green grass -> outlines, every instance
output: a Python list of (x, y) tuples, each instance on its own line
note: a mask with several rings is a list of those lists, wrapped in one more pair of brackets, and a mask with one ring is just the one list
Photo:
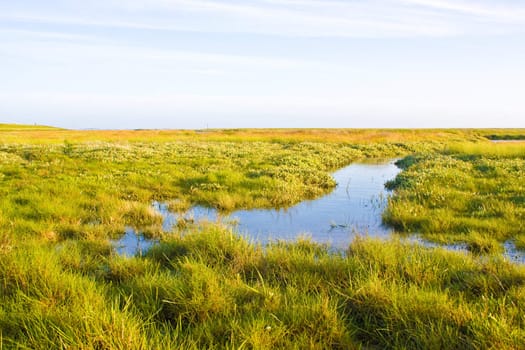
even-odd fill
[(155, 347), (166, 348), (370, 348), (520, 348), (525, 346), (523, 307), (525, 300), (525, 269), (496, 258), (481, 260), (468, 255), (404, 244), (394, 240), (388, 243), (366, 239), (354, 242), (344, 256), (330, 253), (327, 247), (305, 240), (292, 243), (276, 243), (264, 248), (246, 241), (228, 230), (212, 225), (181, 236), (175, 235), (166, 238), (142, 258), (116, 256), (104, 246), (93, 247), (79, 241), (67, 241), (57, 247), (38, 244), (27, 244), (0, 256), (0, 282), (3, 288), (0, 297), (0, 326), (5, 347), (50, 348), (74, 347), (78, 348), (143, 349)]
[[(388, 143), (440, 142), (454, 142), (486, 140), (490, 132), (505, 132), (511, 134), (525, 134), (525, 129), (505, 129), (501, 130), (479, 129), (214, 129), (192, 130), (159, 130), (151, 129), (129, 130), (72, 130), (26, 125), (0, 124), (0, 131), (2, 135), (2, 142), (13, 144), (59, 144), (67, 140), (74, 143), (98, 141), (105, 142), (167, 142), (175, 140), (184, 141), (219, 141), (242, 142), (309, 142), (369, 144)], [(2, 129), (14, 132), (2, 132)]]
[[(522, 145), (493, 145), (484, 138), (493, 130), (285, 130), (281, 129), (176, 131), (150, 130), (128, 131), (81, 131), (0, 125), (0, 322), (1, 349), (203, 349), (305, 349), (412, 348), (513, 349), (525, 347), (525, 268), (508, 262), (501, 257), (501, 242), (513, 238), (518, 249), (525, 246), (524, 224), (525, 160)], [(388, 185), (395, 190), (384, 219), (403, 232), (419, 232), (440, 243), (465, 242), (474, 255), (427, 248), (398, 241), (356, 240), (343, 255), (301, 237), (294, 242), (274, 242), (266, 246), (240, 238), (236, 233), (217, 225), (183, 223), (185, 232), (162, 233), (160, 216), (150, 208), (153, 200), (166, 202), (172, 211), (183, 211), (198, 203), (227, 212), (239, 208), (286, 207), (330, 192), (335, 184), (329, 173), (356, 160), (402, 157), (403, 172)], [(141, 257), (118, 256), (109, 241), (122, 235), (126, 226), (134, 227), (161, 241)], [(523, 132), (509, 129), (508, 134)]]
[(160, 222), (160, 217), (155, 215), (149, 206), (153, 200), (168, 201), (187, 207), (197, 204), (213, 207), (223, 211), (245, 208), (287, 207), (307, 198), (315, 198), (329, 192), (336, 185), (329, 173), (355, 160), (372, 157), (391, 157), (417, 149), (418, 145), (355, 145), (347, 144), (251, 142), (247, 143), (188, 141), (157, 143), (92, 143), (53, 145), (0, 145), (0, 211), (1, 215), (0, 228), (5, 236), (38, 236), (58, 240), (78, 238), (83, 239), (104, 238), (122, 232), (125, 225), (154, 229)]
[(504, 142), (500, 143), (478, 143), (465, 142), (461, 143), (452, 143), (447, 146), (447, 153), (450, 154), (476, 156), (481, 156), (487, 158), (525, 158), (525, 142), (507, 143)]
[(400, 164), (406, 168), (396, 179), (388, 184), (395, 192), (384, 215), (385, 221), (401, 231), (424, 233), (425, 238), (440, 242), (465, 242), (472, 251), (480, 253), (497, 252), (502, 249), (499, 243), (513, 238), (521, 241), (525, 227), (525, 144), (464, 144), (450, 144), (441, 155), (434, 153), (408, 157)]
[(50, 126), (38, 125), (10, 124), (4, 124), (0, 123), (0, 132), (4, 133), (5, 132), (13, 132), (20, 131), (24, 132), (31, 131), (50, 131), (65, 130), (63, 129), (62, 129)]

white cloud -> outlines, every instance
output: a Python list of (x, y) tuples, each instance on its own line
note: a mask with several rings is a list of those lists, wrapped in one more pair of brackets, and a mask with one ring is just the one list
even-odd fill
[(68, 41), (90, 40), (94, 40), (97, 38), (95, 36), (87, 35), (74, 34), (56, 31), (40, 31), (34, 30), (12, 29), (8, 29), (0, 28), (0, 39), (2, 36), (7, 37), (18, 36), (20, 37), (39, 40), (37, 39), (69, 40)]
[(522, 4), (519, 6), (507, 4), (503, 1), (493, 1), (489, 2), (479, 1), (465, 1), (457, 0), (453, 1), (447, 0), (403, 0), (403, 2), (407, 4), (418, 5), (439, 10), (452, 11), (474, 16), (479, 16), (496, 21), (507, 21), (525, 23), (525, 8)]
[[(0, 2), (0, 63), (4, 68), (0, 82), (0, 118), (12, 116), (22, 121), (24, 115), (42, 117), (37, 122), (75, 127), (119, 127), (202, 127), (202, 120), (213, 119), (217, 126), (284, 126), (279, 118), (297, 122), (297, 126), (470, 126), (521, 126), (520, 112), (525, 109), (520, 93), (523, 89), (523, 47), (515, 44), (521, 36), (491, 38), (482, 34), (525, 32), (525, 5), (511, 1), (421, 0), (222, 0), (94, 0), (87, 2), (18, 0)], [(421, 40), (339, 40), (340, 38), (379, 38), (425, 38)], [(128, 118), (134, 119), (133, 125), (118, 124)], [(440, 40), (465, 35), (464, 39)], [(305, 40), (313, 37), (331, 40)]]
[[(325, 68), (325, 63), (299, 58), (290, 59), (275, 57), (226, 54), (148, 47), (141, 47), (129, 45), (113, 45), (102, 42), (73, 42), (51, 41), (41, 42), (37, 39), (43, 37), (53, 39), (72, 39), (77, 36), (61, 35), (56, 33), (5, 31), (0, 30), (0, 40), (2, 33), (27, 36), (29, 40), (24, 41), (16, 36), (9, 41), (6, 40), (0, 49), (0, 51), (21, 57), (31, 57), (50, 62), (65, 63), (74, 63), (78, 64), (100, 62), (106, 64), (111, 62), (132, 63), (142, 66), (154, 66), (158, 64), (166, 64), (173, 67), (182, 63), (192, 66), (205, 67), (196, 70), (208, 73), (215, 73), (220, 72), (213, 67), (231, 67), (240, 68), (284, 70), (295, 69), (316, 69), (321, 70)], [(89, 38), (81, 35), (76, 38)], [(330, 65), (332, 69), (338, 67)]]
[(89, 16), (80, 16), (76, 13), (70, 14), (63, 13), (55, 14), (41, 14), (30, 12), (24, 13), (26, 12), (17, 11), (19, 12), (5, 13), (0, 13), (0, 19), (13, 21), (26, 22), (37, 24), (48, 24), (69, 25), (78, 26), (119, 28), (151, 30), (168, 31), (177, 31), (192, 30), (192, 28), (178, 25), (172, 25), (168, 24), (164, 25), (148, 21), (124, 20), (110, 18), (98, 19), (89, 18)]
[[(26, 8), (22, 5), (18, 6), (14, 3), (1, 11), (0, 18), (17, 21), (39, 23), (141, 29), (145, 30), (250, 33), (284, 36), (327, 37), (394, 37), (449, 36), (481, 32), (523, 31), (521, 24), (525, 23), (525, 5), (507, 5), (476, 1), (420, 0), (372, 0), (364, 1), (272, 0), (221, 1), (201, 0), (120, 0), (104, 1), (90, 1), (91, 7), (58, 7), (54, 9), (47, 1), (44, 8)], [(483, 18), (487, 23), (479, 24), (479, 17)]]

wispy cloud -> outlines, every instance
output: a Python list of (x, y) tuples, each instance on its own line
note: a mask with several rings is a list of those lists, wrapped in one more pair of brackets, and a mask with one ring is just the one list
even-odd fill
[[(509, 31), (524, 30), (515, 24), (525, 24), (525, 5), (511, 5), (505, 2), (462, 1), (438, 0), (376, 0), (362, 1), (276, 0), (217, 1), (207, 0), (137, 0), (133, 1), (113, 0), (104, 1), (98, 0), (92, 2), (91, 14), (90, 8), (60, 7), (52, 11), (48, 9), (49, 2), (40, 9), (31, 9), (15, 3), (1, 10), (0, 19), (36, 23), (143, 29), (148, 30), (243, 33), (251, 33), (284, 36), (327, 37), (401, 37), (424, 36), (448, 36), (466, 34), (474, 34), (478, 31), (491, 32), (500, 32), (502, 24)], [(479, 17), (495, 24), (480, 26)]]
[(18, 12), (6, 13), (0, 13), (0, 19), (25, 23), (44, 24), (53, 24), (79, 26), (94, 27), (124, 28), (133, 29), (155, 30), (166, 31), (177, 31), (192, 30), (192, 28), (174, 24), (157, 24), (153, 21), (129, 20), (114, 19), (109, 17), (102, 19), (94, 19), (84, 15), (82, 16), (75, 13), (71, 14), (65, 14), (61, 13), (57, 14), (44, 14), (34, 13), (30, 11), (26, 12), (16, 11)]
[(73, 41), (98, 40), (96, 36), (61, 32), (57, 31), (34, 30), (14, 29), (6, 29), (0, 27), (0, 37), (22, 37), (28, 39), (38, 40), (39, 39), (62, 40)]
[[(50, 120), (68, 120), (69, 125), (94, 125), (97, 116), (97, 126), (109, 125), (123, 126), (128, 116), (135, 116), (138, 127), (151, 127), (154, 115), (159, 126), (179, 127), (216, 116), (217, 120), (238, 120), (230, 126), (248, 125), (251, 118), (257, 115), (261, 122), (250, 126), (283, 126), (281, 116), (290, 117), (302, 126), (326, 125), (331, 117), (334, 126), (422, 126), (419, 121), (448, 119), (454, 122), (468, 116), (474, 126), (483, 117), (494, 116), (503, 111), (513, 118), (512, 125), (522, 125), (523, 60), (525, 51), (519, 43), (525, 33), (525, 3), (519, 0), (107, 0), (74, 1), (53, 0), (0, 1), (0, 64), (4, 68), (0, 82), (0, 116), (47, 116), (50, 124), (66, 125)], [(394, 116), (390, 125), (380, 116)], [(375, 115), (376, 124), (360, 125), (371, 120)], [(414, 122), (397, 125), (401, 119)]]
[(420, 6), (430, 8), (437, 10), (455, 12), (478, 17), (482, 17), (496, 21), (525, 23), (525, 7), (523, 4), (515, 3), (511, 4), (505, 1), (465, 1), (457, 0), (453, 1), (447, 0), (404, 0), (403, 2), (407, 4)]
[[(478, 17), (503, 25), (512, 25), (518, 23), (525, 23), (525, 5), (504, 0), (498, 2), (478, 0), (469, 1), (461, 0), (379, 0), (356, 1), (282, 0), (247, 0), (243, 2), (218, 0), (151, 0), (146, 3), (153, 8), (157, 7), (172, 11), (187, 11), (195, 13), (217, 14), (233, 20), (235, 28), (230, 27), (225, 30), (258, 31), (246, 24), (254, 21), (261, 30), (273, 34), (311, 36), (371, 37), (378, 36), (392, 37), (399, 36), (440, 36), (468, 34), (481, 29), (477, 23)], [(484, 27), (485, 32), (493, 29), (499, 33), (501, 28), (490, 28)], [(123, 1), (115, 0), (121, 5)], [(516, 31), (521, 28), (511, 28)], [(276, 32), (270, 29), (277, 28)]]
[[(0, 40), (3, 34), (24, 36), (25, 42), (16, 37), (9, 42), (4, 42), (0, 50), (21, 57), (37, 57), (42, 60), (53, 61), (57, 63), (75, 62), (77, 64), (92, 62), (101, 62), (105, 64), (109, 62), (120, 62), (120, 64), (134, 64), (142, 66), (156, 67), (160, 64), (172, 67), (178, 67), (182, 64), (195, 72), (217, 73), (221, 71), (218, 67), (233, 67), (238, 70), (243, 68), (280, 70), (301, 69), (323, 69), (326, 64), (312, 60), (296, 58), (290, 59), (285, 58), (245, 55), (223, 54), (219, 53), (146, 47), (118, 44), (110, 44), (102, 42), (70, 42), (69, 39), (90, 39), (89, 36), (62, 35), (55, 33), (46, 33), (27, 31), (0, 30)], [(68, 39), (65, 43), (61, 40), (40, 42), (41, 37), (49, 39)]]

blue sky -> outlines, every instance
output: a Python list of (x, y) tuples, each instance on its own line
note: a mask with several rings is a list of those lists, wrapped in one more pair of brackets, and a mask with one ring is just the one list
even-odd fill
[(97, 0), (83, 1), (61, 0), (0, 0), (0, 122), (38, 123), (74, 128), (338, 127), (525, 127), (525, 2), (520, 0), (184, 0)]

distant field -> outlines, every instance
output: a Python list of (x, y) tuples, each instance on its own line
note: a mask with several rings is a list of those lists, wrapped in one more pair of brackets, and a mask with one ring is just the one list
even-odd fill
[(525, 129), (402, 129), (223, 129), (181, 130), (75, 130), (61, 129), (43, 126), (29, 126), (6, 124), (0, 124), (0, 132), (2, 132), (2, 142), (17, 143), (55, 143), (67, 140), (73, 142), (102, 141), (140, 141), (144, 142), (178, 140), (243, 141), (292, 141), (296, 142), (307, 141), (367, 143), (380, 142), (449, 141), (481, 140), (499, 135), (503, 137), (525, 135)]
[[(525, 129), (414, 130), (304, 129), (169, 130), (67, 130), (48, 127), (0, 124), (0, 348), (61, 349), (65, 348), (92, 349), (214, 348), (285, 349), (419, 348), (428, 349), (525, 349), (525, 267), (506, 261), (501, 254), (503, 242), (512, 241), (518, 249), (525, 249), (525, 143), (492, 143), (489, 138), (520, 138)], [(218, 223), (183, 222), (170, 233), (163, 232), (160, 215), (151, 208), (152, 200), (167, 202), (171, 211), (184, 211), (198, 204), (225, 212), (242, 208), (282, 208), (329, 193), (336, 185), (329, 173), (360, 159), (398, 158), (403, 171), (386, 186), (394, 190), (383, 219), (402, 234), (417, 233), (429, 240), (442, 243), (464, 243), (471, 253), (465, 254), (403, 242), (397, 239), (378, 241), (366, 238), (354, 241), (342, 255), (304, 238), (291, 243), (275, 242), (265, 247), (239, 237), (236, 232)], [(143, 256), (127, 257), (117, 255), (110, 239), (120, 237), (129, 225), (160, 242)]]
[(4, 124), (0, 123), (0, 131), (2, 132), (31, 131), (50, 131), (65, 130), (58, 128), (49, 126), (37, 125), (33, 125), (11, 124)]

